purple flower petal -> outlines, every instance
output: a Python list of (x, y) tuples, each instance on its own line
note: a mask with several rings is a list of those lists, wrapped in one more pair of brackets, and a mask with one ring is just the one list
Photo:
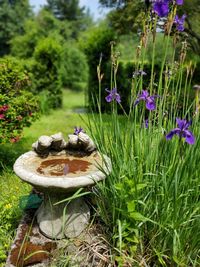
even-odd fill
[(175, 15), (174, 22), (176, 25), (177, 30), (181, 32), (184, 31), (184, 26), (186, 15), (184, 14), (185, 15), (181, 15), (183, 16), (179, 18), (177, 14), (176, 17)]
[(107, 102), (111, 102), (113, 99), (111, 94), (109, 94), (109, 95), (105, 97), (105, 98)]
[(142, 90), (142, 93), (140, 94), (138, 94), (138, 96), (134, 103), (134, 107), (135, 106), (141, 101), (145, 101), (146, 103), (146, 108), (149, 110), (155, 110), (156, 107), (155, 98), (160, 97), (156, 95), (150, 96), (147, 90)]
[(149, 120), (147, 119), (145, 119), (145, 128), (148, 128), (149, 124)]
[(114, 87), (111, 91), (112, 94), (116, 94), (117, 93), (117, 89), (115, 88)]
[(191, 145), (195, 143), (195, 138), (191, 131), (187, 130), (184, 130), (183, 133), (183, 137), (184, 137), (186, 142), (189, 144), (191, 144)]
[(185, 123), (184, 129), (186, 130), (191, 126), (192, 122), (192, 120), (190, 120), (190, 121)]
[(149, 96), (149, 94), (147, 90), (142, 90), (142, 94), (139, 96), (144, 97), (145, 97), (145, 98)]
[(174, 130), (171, 130), (166, 136), (166, 138), (167, 140), (171, 140), (175, 133)]
[(168, 140), (172, 139), (172, 138), (175, 134), (179, 135), (180, 138), (185, 138), (185, 141), (189, 144), (194, 144), (195, 142), (195, 138), (191, 131), (188, 130), (188, 129), (192, 122), (191, 121), (187, 122), (186, 120), (182, 119), (176, 118), (176, 123), (177, 121), (178, 128), (176, 128), (172, 130), (166, 135), (166, 139)]
[(153, 8), (154, 12), (157, 13), (158, 16), (161, 17), (166, 17), (168, 15), (169, 11), (169, 6), (168, 1), (160, 0), (158, 0), (154, 3)]
[(106, 89), (104, 90), (107, 91), (109, 93), (105, 98), (107, 102), (110, 102), (114, 100), (118, 103), (122, 102), (121, 101), (121, 98), (119, 94), (118, 92), (117, 94), (117, 90), (118, 89), (114, 88), (113, 89), (109, 91), (110, 90)]
[(134, 103), (134, 107), (135, 106), (141, 101), (139, 100), (141, 99), (137, 98)]
[(121, 102), (121, 98), (119, 94), (117, 92), (115, 95), (115, 99), (117, 103), (120, 103)]
[(77, 135), (81, 132), (85, 132), (83, 130), (83, 128), (79, 127), (81, 128), (79, 128), (75, 126), (74, 129), (74, 134)]
[(187, 123), (187, 121), (183, 119), (184, 120), (177, 118), (176, 117), (176, 122), (179, 128), (182, 130)]
[(146, 101), (146, 108), (149, 110), (155, 110), (156, 107), (155, 102), (156, 101), (152, 100), (149, 96)]
[(183, 0), (176, 0), (176, 4), (179, 5), (183, 5)]
[(179, 128), (176, 128), (172, 130), (166, 135), (166, 139), (169, 140), (171, 140), (174, 135), (179, 135), (179, 137), (181, 132)]

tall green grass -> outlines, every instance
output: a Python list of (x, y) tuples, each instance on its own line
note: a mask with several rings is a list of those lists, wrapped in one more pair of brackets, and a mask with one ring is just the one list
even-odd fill
[[(124, 107), (114, 101), (107, 104), (113, 106), (111, 115), (101, 114), (101, 102), (99, 102), (99, 115), (94, 114), (90, 116), (88, 127), (91, 128), (91, 133), (101, 152), (108, 155), (111, 159), (113, 168), (112, 172), (103, 184), (99, 185), (96, 193), (99, 214), (109, 229), (119, 266), (200, 266), (200, 206), (199, 199), (200, 180), (199, 176), (200, 170), (199, 162), (200, 158), (199, 148), (200, 140), (198, 116), (194, 116), (195, 104), (191, 84), (192, 66), (184, 61), (186, 50), (184, 42), (180, 51), (177, 65), (175, 61), (175, 52), (171, 55), (171, 59), (167, 58), (169, 46), (171, 50), (171, 38), (169, 32), (168, 36), (163, 36), (163, 41), (166, 45), (162, 60), (162, 65), (158, 84), (154, 84), (155, 42), (153, 46), (152, 59), (152, 70), (148, 90), (151, 94), (157, 94), (161, 96), (156, 100), (157, 106), (155, 111), (148, 112), (143, 101), (136, 106), (133, 105), (138, 93), (143, 89), (142, 77), (133, 80), (132, 95), (130, 102), (130, 114), (118, 115), (117, 110)], [(186, 144), (184, 139), (174, 136), (171, 140), (167, 141), (165, 136), (171, 129), (176, 127), (176, 117), (193, 121), (191, 129), (196, 138), (195, 145)], [(117, 58), (115, 52), (111, 47), (112, 54), (111, 59), (112, 63), (111, 74), (111, 89), (117, 86)], [(138, 57), (138, 66), (136, 70), (143, 69), (143, 64), (147, 48), (141, 45)], [(149, 123), (148, 129), (144, 125), (144, 121), (148, 117)], [(145, 29), (153, 29), (154, 25), (146, 25)], [(144, 30), (147, 40), (151, 33)], [(104, 90), (101, 86), (101, 81), (99, 81), (99, 90)], [(100, 71), (100, 66), (98, 66), (98, 78)], [(171, 70), (171, 75), (166, 74)]]

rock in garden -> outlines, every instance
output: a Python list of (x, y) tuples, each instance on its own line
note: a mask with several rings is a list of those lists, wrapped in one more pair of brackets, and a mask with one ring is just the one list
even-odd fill
[(84, 149), (84, 151), (88, 152), (92, 152), (97, 149), (96, 148), (96, 147), (94, 143), (90, 137), (86, 134), (82, 132), (80, 132), (78, 136), (79, 141), (83, 147)]
[(51, 135), (52, 140), (53, 139), (51, 144), (51, 148), (56, 151), (60, 151), (62, 150), (66, 147), (66, 143), (63, 136), (61, 132), (60, 132), (58, 133), (57, 133), (53, 135)]
[(88, 153), (92, 153), (95, 149), (96, 151), (96, 147), (94, 143), (90, 137), (86, 134), (82, 132), (81, 131), (78, 135), (74, 134), (68, 135), (69, 140), (67, 146), (68, 149), (71, 149)]
[(69, 134), (71, 135), (68, 135), (68, 140), (69, 138), (67, 146), (68, 149), (72, 149), (77, 150), (79, 148), (78, 141), (78, 136), (73, 134)]
[(41, 155), (42, 156), (47, 156), (49, 153), (50, 147), (53, 140), (52, 137), (46, 136), (40, 136), (37, 142), (32, 145), (33, 148), (36, 152), (37, 153)]

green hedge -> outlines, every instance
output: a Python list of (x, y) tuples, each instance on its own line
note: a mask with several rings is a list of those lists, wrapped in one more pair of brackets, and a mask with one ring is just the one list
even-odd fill
[(73, 43), (70, 43), (63, 46), (61, 54), (62, 62), (61, 66), (60, 67), (60, 73), (63, 86), (69, 88), (73, 90), (83, 90), (86, 88), (88, 80), (88, 66), (86, 57), (82, 51), (76, 47)]
[(61, 58), (62, 47), (57, 41), (52, 38), (48, 37), (49, 38), (42, 39), (38, 44), (35, 49), (33, 56), (34, 61), (32, 63), (30, 67), (30, 72), (32, 73), (33, 89), (34, 93), (45, 95), (48, 103), (49, 108), (58, 108), (62, 106), (62, 83), (59, 71), (60, 70)]

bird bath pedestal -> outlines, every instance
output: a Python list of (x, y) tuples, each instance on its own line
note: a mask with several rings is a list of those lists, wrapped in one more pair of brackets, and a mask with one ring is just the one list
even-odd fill
[(104, 179), (111, 170), (111, 164), (110, 159), (106, 156), (102, 156), (97, 152), (95, 151), (89, 155), (84, 155), (69, 153), (65, 150), (55, 154), (56, 155), (50, 154), (45, 158), (40, 156), (34, 151), (27, 152), (19, 157), (14, 164), (14, 171), (22, 180), (30, 184), (39, 191), (44, 193), (44, 199), (36, 214), (40, 230), (46, 237), (54, 239), (69, 238), (73, 238), (77, 236), (86, 228), (89, 223), (90, 213), (89, 208), (82, 197), (76, 198), (70, 201), (61, 202), (63, 200), (72, 197), (76, 191), (80, 188), (91, 186)]

